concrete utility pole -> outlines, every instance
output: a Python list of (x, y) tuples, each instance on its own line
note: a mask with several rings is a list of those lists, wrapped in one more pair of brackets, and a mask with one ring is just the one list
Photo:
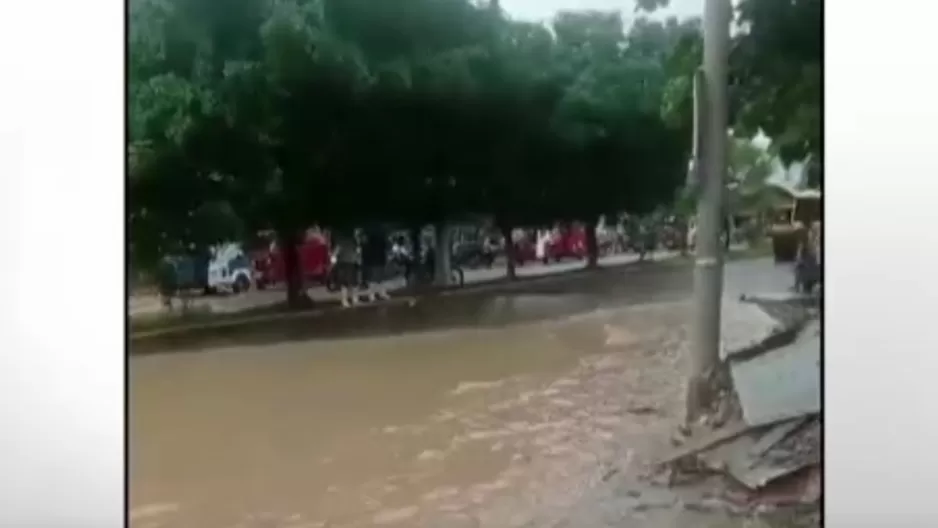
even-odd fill
[(721, 302), (723, 286), (723, 261), (720, 237), (728, 142), (728, 83), (729, 30), (732, 12), (731, 0), (704, 0), (703, 33), (703, 67), (695, 86), (696, 123), (699, 129), (695, 135), (699, 145), (695, 167), (701, 191), (697, 214), (696, 257), (694, 272), (695, 311), (692, 329), (692, 356), (687, 398), (687, 422), (695, 420), (713, 404), (713, 376), (719, 362)]

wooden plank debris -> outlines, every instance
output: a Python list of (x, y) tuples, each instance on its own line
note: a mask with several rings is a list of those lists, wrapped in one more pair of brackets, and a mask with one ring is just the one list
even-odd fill
[(707, 450), (720, 444), (731, 440), (753, 429), (753, 428), (744, 422), (735, 422), (722, 428), (713, 430), (695, 437), (691, 436), (688, 442), (674, 449), (669, 452), (659, 460), (658, 464), (666, 464)]

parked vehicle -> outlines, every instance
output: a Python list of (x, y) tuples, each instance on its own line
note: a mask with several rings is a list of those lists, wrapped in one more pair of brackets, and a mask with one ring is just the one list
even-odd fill
[(251, 262), (246, 256), (241, 245), (234, 243), (227, 243), (212, 248), (212, 257), (207, 266), (207, 274), (206, 291), (210, 293), (241, 293), (249, 290), (253, 282), (252, 278), (253, 272)]
[(558, 261), (570, 258), (579, 260), (586, 258), (587, 254), (585, 230), (581, 225), (573, 225), (559, 230), (548, 243), (546, 255), (549, 260)]
[(157, 275), (159, 290), (164, 297), (169, 297), (179, 294), (180, 292), (193, 290), (208, 291), (208, 257), (193, 255), (171, 255), (162, 258)]
[[(329, 243), (327, 238), (320, 234), (308, 234), (302, 242), (297, 246), (299, 265), (305, 280), (326, 284), (331, 274), (332, 261)], [(272, 241), (266, 250), (256, 251), (252, 256), (254, 272), (254, 278), (258, 288), (262, 289), (285, 282), (286, 274), (284, 256), (276, 241)]]
[(798, 257), (798, 249), (799, 241), (804, 235), (804, 231), (815, 222), (821, 220), (821, 191), (792, 189), (780, 184), (774, 184), (773, 189), (781, 199), (779, 204), (774, 207), (772, 223), (769, 229), (769, 235), (772, 241), (773, 252), (776, 262), (795, 262)]

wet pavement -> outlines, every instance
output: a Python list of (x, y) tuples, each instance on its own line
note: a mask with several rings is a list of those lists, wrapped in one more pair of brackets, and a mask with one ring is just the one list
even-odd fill
[[(686, 268), (629, 268), (525, 287), (523, 292), (433, 298), (429, 301), (343, 312), (301, 323), (311, 332), (249, 344), (217, 346), (191, 354), (152, 354), (130, 359), (131, 525), (137, 528), (432, 526), (448, 527), (575, 526), (745, 526), (741, 524), (713, 524), (723, 515), (680, 508), (681, 499), (643, 483), (649, 461), (666, 448), (682, 407), (690, 279)], [(787, 276), (767, 260), (729, 263), (727, 290), (783, 282)]]

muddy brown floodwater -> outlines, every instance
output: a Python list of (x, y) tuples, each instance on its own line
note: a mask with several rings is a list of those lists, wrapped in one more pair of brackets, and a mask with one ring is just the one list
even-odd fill
[[(189, 354), (158, 354), (130, 359), (130, 521), (133, 528), (286, 528), (396, 526), (414, 527), (611, 526), (628, 517), (630, 526), (657, 526), (652, 509), (668, 510), (673, 498), (648, 499), (662, 504), (622, 506), (614, 513), (595, 507), (595, 519), (577, 512), (575, 523), (568, 519), (609, 475), (640, 475), (648, 461), (663, 450), (679, 416), (683, 393), (680, 373), (689, 307), (684, 301), (615, 308), (592, 308), (582, 313), (494, 328), (429, 331), (380, 337), (318, 340), (260, 346), (216, 348)], [(698, 517), (674, 522), (672, 511), (665, 526), (705, 527)], [(525, 299), (525, 303), (562, 305), (570, 300), (557, 296)]]

